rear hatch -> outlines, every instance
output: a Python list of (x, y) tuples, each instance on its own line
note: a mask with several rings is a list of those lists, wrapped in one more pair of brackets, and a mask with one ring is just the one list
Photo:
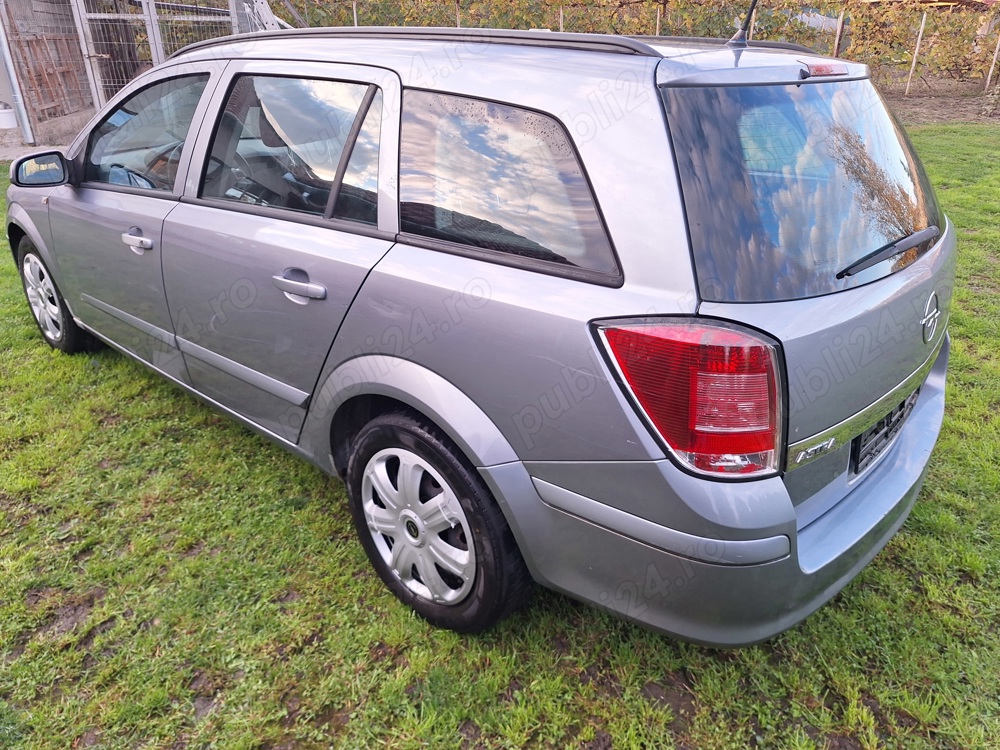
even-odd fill
[(944, 343), (954, 277), (954, 232), (940, 211), (932, 189), (908, 139), (871, 84), (866, 67), (786, 51), (721, 49), (710, 51), (666, 51), (657, 73), (687, 213), (691, 251), (701, 298), (700, 315), (738, 322), (769, 334), (779, 342), (784, 358), (788, 449), (783, 464), (787, 484), (795, 502), (802, 501), (845, 472), (861, 475), (875, 462), (903, 424), (922, 381)]

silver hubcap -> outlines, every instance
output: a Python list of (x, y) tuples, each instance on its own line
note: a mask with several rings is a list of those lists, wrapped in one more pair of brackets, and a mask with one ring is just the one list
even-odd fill
[(63, 334), (63, 318), (56, 291), (54, 286), (45, 267), (35, 255), (29, 253), (23, 260), (22, 270), (27, 296), (32, 312), (45, 336), (52, 341), (58, 341)]
[(370, 459), (364, 471), (362, 483), (363, 509), (371, 535), (382, 558), (406, 587), (417, 596), (441, 604), (455, 604), (468, 595), (475, 578), (475, 553), (468, 522), (455, 493), (438, 472), (418, 455), (402, 448), (391, 448), (379, 452)]

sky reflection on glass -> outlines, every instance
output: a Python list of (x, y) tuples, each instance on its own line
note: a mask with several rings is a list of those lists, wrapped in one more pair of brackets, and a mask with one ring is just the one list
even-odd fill
[(866, 283), (888, 274), (894, 266), (888, 262), (838, 281), (835, 273), (872, 250), (938, 222), (937, 207), (922, 170), (902, 134), (868, 81), (778, 86), (663, 89), (679, 167), (702, 295), (705, 299), (724, 301), (768, 301), (815, 296)]
[(610, 273), (617, 267), (581, 168), (562, 128), (554, 120), (536, 113), (499, 104), (420, 91), (407, 91), (404, 96), (401, 171), (401, 196), (404, 228), (429, 236)]
[(333, 182), (346, 139), (367, 90), (366, 85), (334, 81), (270, 77), (256, 77), (253, 84), (267, 120), (284, 142), (307, 164), (317, 177), (327, 182)]
[(348, 166), (344, 176), (344, 183), (373, 193), (377, 190), (379, 143), (381, 127), (382, 95), (379, 91), (373, 98), (368, 112), (353, 148)]

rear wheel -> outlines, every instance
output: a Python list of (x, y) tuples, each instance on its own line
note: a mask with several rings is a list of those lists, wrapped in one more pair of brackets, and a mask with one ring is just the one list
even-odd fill
[(505, 519), (478, 474), (466, 462), (454, 445), (434, 427), (405, 413), (390, 413), (373, 419), (354, 439), (349, 457), (347, 481), (352, 516), (363, 547), (379, 575), (394, 594), (432, 624), (460, 632), (478, 632), (493, 625), (522, 603), (530, 589), (530, 578)]
[(55, 349), (68, 353), (75, 353), (92, 349), (96, 342), (91, 336), (76, 325), (47, 267), (32, 242), (25, 236), (18, 245), (18, 267), (26, 297), (35, 320), (46, 342)]

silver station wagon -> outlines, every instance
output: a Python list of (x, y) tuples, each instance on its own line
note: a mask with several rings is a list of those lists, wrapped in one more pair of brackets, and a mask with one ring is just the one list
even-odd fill
[(729, 646), (765, 640), (798, 622), (839, 592), (893, 536), (916, 500), (942, 421), (956, 240), (913, 149), (874, 88), (867, 68), (790, 45), (509, 31), (362, 28), (283, 31), (197, 43), (135, 80), (102, 110), (65, 152), (42, 152), (12, 165), (7, 231), (32, 312), (47, 343), (69, 353), (105, 342), (345, 482), (359, 539), (386, 586), (430, 623), (463, 632), (486, 629), (524, 602), (534, 581), (688, 641)]

